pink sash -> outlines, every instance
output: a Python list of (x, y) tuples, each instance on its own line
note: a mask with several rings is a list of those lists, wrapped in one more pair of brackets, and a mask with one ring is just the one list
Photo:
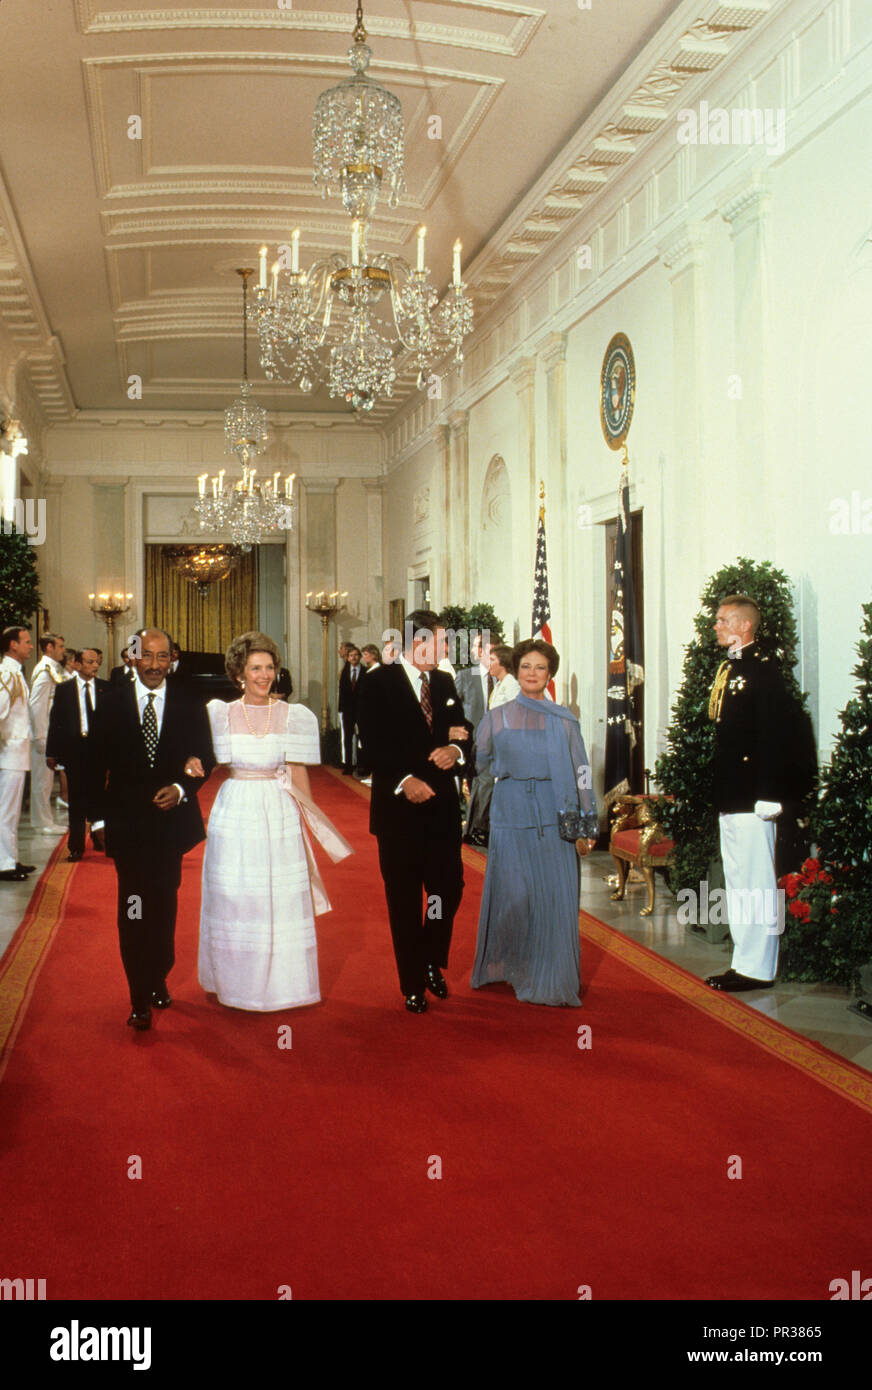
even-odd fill
[(229, 767), (229, 775), (234, 778), (248, 780), (277, 780), (280, 786), (297, 804), (301, 819), (301, 829), (305, 847), (315, 915), (320, 915), (332, 909), (316, 862), (309, 836), (309, 830), (334, 863), (339, 862), (354, 852), (352, 847), (315, 803), (294, 785), (287, 765), (283, 764), (271, 771), (249, 770)]

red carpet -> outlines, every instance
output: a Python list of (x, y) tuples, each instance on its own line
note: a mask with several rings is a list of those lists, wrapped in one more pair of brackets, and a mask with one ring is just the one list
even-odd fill
[[(574, 1299), (589, 1284), (594, 1299), (830, 1299), (829, 1281), (868, 1267), (868, 1157), (872, 1135), (872, 1085), (864, 1072), (762, 1018), (592, 920), (586, 921), (582, 955), (586, 1007), (579, 1011), (519, 1005), (506, 986), (469, 990), (482, 862), (472, 854), (449, 974), (452, 996), (419, 1018), (406, 1014), (398, 991), (366, 802), (360, 789), (323, 769), (312, 777), (315, 796), (359, 852), (337, 868), (319, 857), (335, 911), (318, 920), (323, 1004), (265, 1016), (232, 1011), (204, 998), (196, 979), (200, 852), (186, 858), (170, 1010), (140, 1037), (124, 1026), (127, 1004), (114, 927), (115, 880), (111, 864), (91, 854), (76, 867), (53, 860), (1, 968), (0, 1033), (7, 1061), (0, 1085), (1, 1276), (46, 1278), (48, 1299), (276, 1299), (283, 1285), (298, 1299)], [(590, 1049), (577, 1046), (582, 1024), (592, 1029)], [(293, 1047), (277, 1046), (288, 1024)], [(138, 1156), (142, 1177), (127, 1176)]]

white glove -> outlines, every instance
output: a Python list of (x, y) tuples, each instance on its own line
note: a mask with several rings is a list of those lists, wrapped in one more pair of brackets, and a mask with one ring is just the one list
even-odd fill
[(782, 812), (782, 805), (779, 803), (759, 800), (755, 803), (754, 810), (754, 814), (764, 821), (775, 820)]

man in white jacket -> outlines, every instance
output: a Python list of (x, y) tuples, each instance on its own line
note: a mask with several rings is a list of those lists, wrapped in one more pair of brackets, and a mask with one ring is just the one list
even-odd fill
[(18, 863), (18, 828), (25, 778), (30, 765), (31, 732), (28, 687), (21, 666), (32, 654), (33, 644), (27, 627), (10, 626), (0, 634), (0, 881), (23, 881), (35, 867)]
[(45, 744), (51, 708), (56, 687), (65, 680), (63, 665), (66, 641), (62, 635), (47, 633), (38, 638), (42, 656), (32, 672), (29, 702), (31, 725), (31, 759), (30, 820), (33, 831), (49, 836), (63, 835), (64, 827), (54, 823), (50, 800), (55, 771), (47, 766), (45, 755)]

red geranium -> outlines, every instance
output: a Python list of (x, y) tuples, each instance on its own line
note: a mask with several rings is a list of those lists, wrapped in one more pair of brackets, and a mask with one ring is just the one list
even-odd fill
[(796, 899), (789, 904), (789, 912), (797, 919), (804, 922), (808, 920), (811, 914), (811, 907), (807, 902)]

